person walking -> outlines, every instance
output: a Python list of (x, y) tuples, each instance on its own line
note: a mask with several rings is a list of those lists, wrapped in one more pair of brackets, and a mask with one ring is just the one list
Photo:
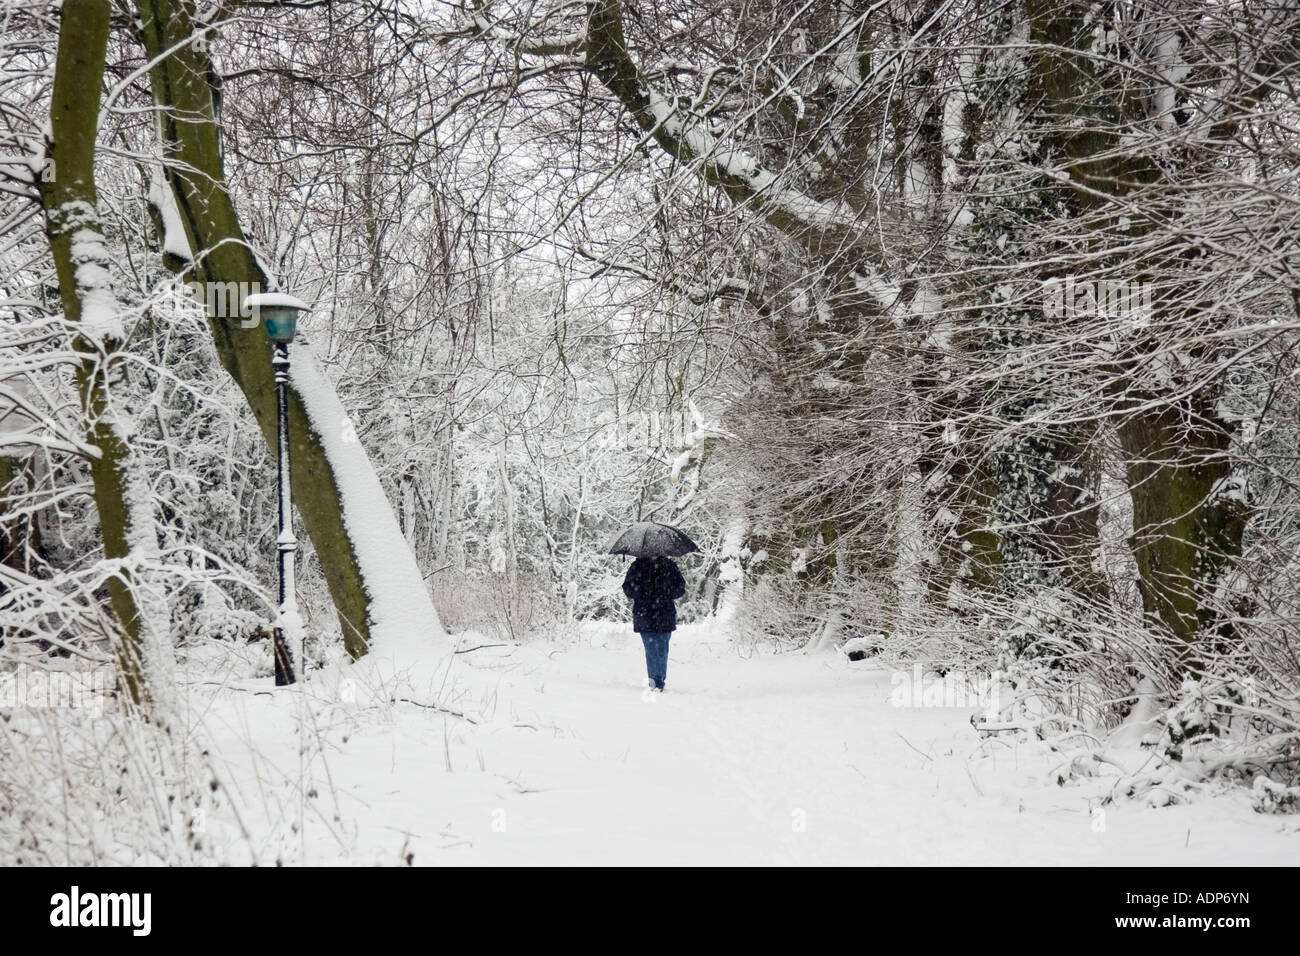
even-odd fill
[(639, 633), (644, 643), (648, 682), (653, 689), (662, 692), (665, 688), (669, 643), (676, 626), (675, 601), (685, 595), (686, 589), (684, 578), (674, 562), (668, 557), (653, 555), (636, 558), (628, 569), (622, 587), (625, 595), (633, 601), (633, 629)]

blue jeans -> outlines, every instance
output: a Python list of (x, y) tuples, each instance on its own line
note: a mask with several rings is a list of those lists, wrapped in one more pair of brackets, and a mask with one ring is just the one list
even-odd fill
[(645, 649), (647, 672), (648, 678), (656, 688), (661, 690), (665, 687), (667, 664), (671, 632), (642, 632), (641, 636)]

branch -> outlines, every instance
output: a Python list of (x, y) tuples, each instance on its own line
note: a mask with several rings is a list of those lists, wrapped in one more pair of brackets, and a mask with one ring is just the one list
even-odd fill
[[(572, 31), (561, 34), (530, 36), (531, 30), (520, 32), (503, 27), (501, 22), (490, 20), (476, 2), (474, 9), (467, 8), (463, 10), (472, 23), (456, 34), (471, 39), (491, 39), (506, 42), (520, 54), (538, 56), (577, 56), (585, 50), (588, 38), (584, 31)], [(536, 27), (544, 23), (544, 19), (528, 26)]]
[(703, 118), (682, 110), (675, 99), (660, 94), (636, 65), (627, 49), (619, 0), (598, 0), (592, 8), (586, 45), (587, 67), (616, 97), (646, 134), (655, 140), (666, 153), (684, 163), (693, 165), (706, 182), (722, 189), (734, 203), (754, 209), (768, 222), (822, 258), (866, 259), (884, 266), (883, 253), (872, 235), (871, 222), (843, 200), (821, 200), (781, 183), (778, 175), (765, 168), (759, 159), (747, 151), (727, 148), (707, 129)]
[(629, 261), (615, 261), (598, 256), (579, 245), (574, 249), (578, 254), (597, 265), (589, 277), (593, 279), (609, 273), (618, 273), (642, 279), (653, 284), (662, 284), (686, 298), (694, 305), (703, 305), (716, 300), (729, 298), (745, 301), (761, 312), (767, 312), (771, 306), (760, 297), (749, 283), (739, 277), (725, 276), (708, 286), (692, 285), (670, 275), (657, 276), (647, 269)]

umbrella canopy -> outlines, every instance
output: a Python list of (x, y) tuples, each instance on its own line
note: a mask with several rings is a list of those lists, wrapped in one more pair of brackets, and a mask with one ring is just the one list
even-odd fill
[(630, 555), (638, 557), (661, 556), (678, 556), (699, 550), (698, 546), (682, 531), (672, 526), (655, 522), (640, 522), (632, 525), (620, 534), (610, 545), (609, 553)]

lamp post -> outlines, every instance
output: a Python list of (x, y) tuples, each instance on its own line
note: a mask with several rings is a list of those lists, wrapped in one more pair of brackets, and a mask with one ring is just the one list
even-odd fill
[(302, 630), (297, 608), (294, 574), (296, 539), (293, 533), (288, 414), (289, 346), (295, 335), (298, 314), (310, 308), (296, 297), (278, 293), (260, 293), (247, 296), (243, 303), (243, 312), (260, 318), (273, 347), (272, 361), (277, 399), (277, 461), (278, 517), (277, 551), (279, 575), (279, 615), (273, 633), (273, 648), (276, 686), (282, 686), (295, 682), (293, 637), (301, 638)]

